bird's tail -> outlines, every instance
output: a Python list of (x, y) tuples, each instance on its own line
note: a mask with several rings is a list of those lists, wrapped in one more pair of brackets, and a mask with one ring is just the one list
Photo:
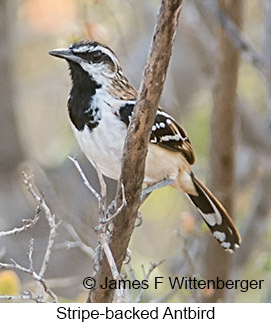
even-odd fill
[(191, 173), (191, 178), (194, 185), (197, 194), (186, 193), (190, 199), (193, 204), (197, 207), (202, 217), (211, 231), (213, 235), (224, 249), (230, 253), (234, 252), (237, 247), (238, 249), (241, 242), (240, 235), (238, 231), (227, 212), (222, 205), (214, 196), (202, 182)]

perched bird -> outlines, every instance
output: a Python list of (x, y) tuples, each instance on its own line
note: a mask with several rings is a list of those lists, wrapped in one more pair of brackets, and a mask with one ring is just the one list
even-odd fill
[[(90, 162), (96, 164), (104, 175), (116, 180), (120, 177), (121, 169), (121, 161), (126, 133), (136, 101), (137, 93), (124, 75), (119, 62), (115, 54), (110, 48), (95, 41), (77, 41), (66, 49), (56, 49), (49, 52), (49, 54), (67, 60), (72, 81), (72, 86), (68, 100), (68, 108), (72, 129), (80, 147)], [(177, 123), (175, 119), (159, 107), (152, 128), (146, 161), (144, 183), (150, 185), (154, 184), (169, 178), (174, 181), (172, 186), (185, 192), (192, 202), (197, 208), (213, 235), (226, 251), (232, 252), (239, 247), (241, 240), (240, 236), (228, 213), (221, 204), (199, 179), (192, 173), (190, 166), (194, 163), (195, 158), (191, 143), (182, 127)]]

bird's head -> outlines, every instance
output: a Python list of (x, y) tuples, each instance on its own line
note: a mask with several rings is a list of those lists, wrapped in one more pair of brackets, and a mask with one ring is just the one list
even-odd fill
[(88, 74), (91, 79), (97, 83), (102, 85), (107, 82), (111, 79), (115, 78), (117, 73), (121, 72), (121, 68), (117, 58), (114, 52), (110, 48), (95, 41), (78, 41), (71, 45), (66, 49), (55, 49), (50, 51), (49, 54), (53, 56), (65, 59), (68, 63), (71, 70), (72, 77), (76, 76), (76, 75), (80, 77), (80, 74)]

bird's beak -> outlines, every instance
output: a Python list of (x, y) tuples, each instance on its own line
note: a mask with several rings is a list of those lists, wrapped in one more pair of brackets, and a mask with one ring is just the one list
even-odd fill
[(69, 61), (73, 61), (74, 62), (79, 63), (83, 60), (81, 58), (77, 56), (69, 49), (56, 49), (49, 51), (49, 54), (56, 57), (61, 58), (63, 58)]

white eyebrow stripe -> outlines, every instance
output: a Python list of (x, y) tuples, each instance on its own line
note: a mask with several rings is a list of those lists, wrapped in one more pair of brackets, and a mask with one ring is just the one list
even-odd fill
[(83, 45), (85, 46), (81, 46), (76, 48), (72, 48), (72, 51), (76, 53), (78, 53), (91, 52), (93, 48), (93, 46)]
[(93, 51), (99, 50), (111, 58), (111, 60), (115, 63), (113, 64), (118, 64), (118, 60), (117, 60), (115, 55), (108, 49), (102, 46), (99, 45), (95, 46), (83, 45), (76, 48), (72, 48), (72, 51), (75, 53), (89, 53)]

